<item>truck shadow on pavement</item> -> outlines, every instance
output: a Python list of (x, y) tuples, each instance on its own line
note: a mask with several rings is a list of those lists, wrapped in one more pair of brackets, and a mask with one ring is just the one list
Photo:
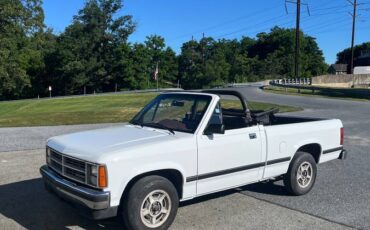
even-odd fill
[(285, 189), (283, 185), (279, 184), (282, 182), (278, 181), (279, 182), (269, 181), (271, 182), (261, 183), (257, 183), (244, 186), (233, 189), (228, 190), (215, 193), (199, 197), (191, 200), (185, 201), (180, 203), (180, 207), (182, 207), (195, 204), (201, 202), (209, 201), (209, 200), (221, 198), (225, 196), (231, 195), (235, 193), (240, 193), (246, 195), (248, 195), (248, 193), (255, 193), (272, 195), (281, 196), (291, 196)]
[[(98, 221), (91, 220), (78, 214), (76, 210), (66, 203), (57, 197), (45, 191), (42, 178), (27, 180), (4, 185), (0, 185), (0, 214), (14, 221), (1, 221), (5, 224), (4, 229), (17, 229), (21, 226), (27, 229), (35, 230), (38, 229), (51, 229), (55, 230), (64, 229), (68, 229), (73, 226), (77, 226), (84, 229), (123, 229), (122, 224), (115, 218), (106, 220)], [(205, 196), (181, 203), (179, 208), (214, 199), (218, 199), (235, 193), (252, 192), (280, 195), (288, 195), (281, 186), (270, 183), (250, 185)]]
[(51, 194), (44, 189), (43, 179), (39, 178), (4, 185), (0, 185), (0, 214), (16, 222), (8, 221), (2, 223), (9, 223), (9, 226), (5, 225), (3, 229), (18, 229), (20, 225), (27, 229), (51, 229), (55, 230), (64, 229), (70, 229), (67, 227), (78, 226), (85, 229), (122, 229), (122, 227), (118, 221), (114, 219), (110, 219), (102, 221), (96, 221), (90, 220), (80, 215), (70, 206), (57, 197)]
[(282, 181), (271, 181), (267, 182), (264, 182), (247, 185), (240, 188), (238, 188), (242, 191), (256, 193), (269, 195), (282, 196), (292, 196), (292, 195), (288, 193), (283, 184)]

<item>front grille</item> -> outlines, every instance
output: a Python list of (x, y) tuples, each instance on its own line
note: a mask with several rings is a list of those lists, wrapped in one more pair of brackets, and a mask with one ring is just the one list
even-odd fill
[(48, 164), (49, 168), (50, 167), (59, 174), (70, 179), (80, 183), (87, 184), (87, 163), (81, 160), (76, 159), (60, 153), (52, 149), (50, 149), (50, 160)]

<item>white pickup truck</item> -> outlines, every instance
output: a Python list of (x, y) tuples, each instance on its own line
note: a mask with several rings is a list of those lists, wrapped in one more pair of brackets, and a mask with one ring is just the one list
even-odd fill
[(343, 148), (343, 127), (341, 121), (337, 119), (328, 120), (275, 115), (276, 110), (256, 111), (250, 109), (244, 97), (235, 90), (209, 90), (198, 92), (172, 92), (162, 93), (141, 110), (128, 124), (102, 129), (82, 132), (54, 137), (47, 141), (46, 154), (46, 164), (40, 168), (46, 188), (60, 196), (92, 218), (99, 219), (121, 216), (126, 229), (167, 229), (175, 218), (179, 202), (212, 193), (275, 178), (283, 178), (287, 190), (294, 195), (301, 195), (310, 191), (314, 185), (317, 171), (316, 165), (335, 159), (345, 159), (347, 153)]

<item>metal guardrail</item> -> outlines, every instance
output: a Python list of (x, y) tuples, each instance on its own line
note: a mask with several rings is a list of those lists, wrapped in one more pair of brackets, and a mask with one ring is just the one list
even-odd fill
[(275, 84), (288, 85), (311, 85), (312, 83), (312, 79), (310, 78), (291, 78), (287, 79), (277, 79), (270, 81), (270, 85), (271, 83), (271, 82)]
[(345, 97), (352, 97), (357, 98), (370, 99), (370, 89), (354, 88), (337, 88), (325, 87), (308, 85), (298, 84), (286, 84), (276, 83), (280, 81), (275, 80), (271, 81), (270, 80), (270, 85), (280, 87), (287, 89), (289, 88), (296, 89), (297, 89), (297, 93), (301, 93), (301, 90), (310, 90), (313, 95), (315, 92), (319, 92), (324, 95), (332, 96)]

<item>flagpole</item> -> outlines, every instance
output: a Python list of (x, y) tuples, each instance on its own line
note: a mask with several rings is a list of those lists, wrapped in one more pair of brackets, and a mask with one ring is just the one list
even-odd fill
[(159, 91), (159, 86), (158, 88), (159, 83), (158, 85), (159, 78), (158, 75), (159, 77), (159, 66), (158, 68), (159, 63), (158, 65), (159, 62), (157, 62), (156, 68), (157, 74), (156, 78), (157, 82), (157, 91)]

